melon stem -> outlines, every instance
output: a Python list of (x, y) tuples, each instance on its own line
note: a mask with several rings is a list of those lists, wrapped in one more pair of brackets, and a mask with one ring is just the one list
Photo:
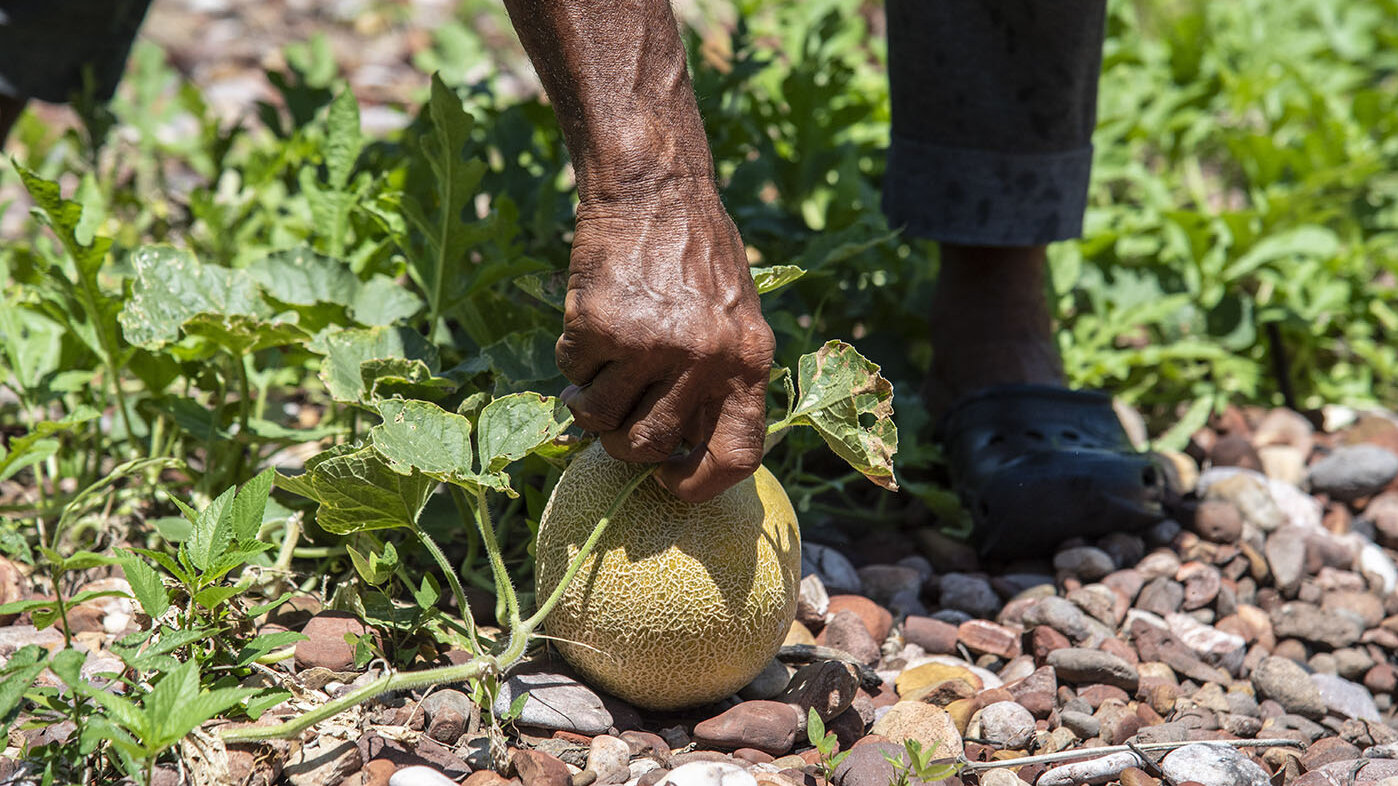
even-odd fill
[(620, 490), (570, 563), (565, 573), (548, 598), (530, 618), (522, 624), (531, 631), (538, 626), (561, 599), (564, 592), (584, 562), (590, 555), (616, 513), (639, 485), (656, 471), (659, 465), (653, 465), (640, 471), (627, 482)]
[[(485, 503), (484, 489), (477, 488), (478, 518), (486, 548), (497, 576), (497, 587), (502, 576), (510, 605), (512, 623), (505, 648), (497, 655), (477, 655), (463, 664), (385, 675), (362, 687), (280, 724), (219, 729), (219, 735), (225, 744), (294, 737), (314, 725), (384, 693), (486, 678), (505, 673), (523, 658), (533, 638), (533, 633), (562, 598), (564, 592), (597, 545), (613, 517), (638, 486), (655, 472), (658, 466), (652, 465), (638, 472), (616, 495), (585, 542), (574, 556), (560, 581), (544, 604), (527, 620), (519, 621), (518, 601), (504, 568)], [(424, 537), (434, 555), (442, 554), (430, 540)], [(463, 617), (470, 619), (469, 609), (464, 609)], [(438, 564), (446, 562), (444, 555)]]
[(503, 557), (495, 536), (494, 526), (490, 516), (485, 488), (477, 483), (476, 488), (476, 500), (477, 522), (491, 567), (498, 599), (503, 600), (507, 624), (512, 636), (520, 627), (520, 620), (517, 596), (503, 561)]
[(472, 655), (479, 655), (481, 651), (474, 619), (455, 568), (432, 538), (422, 529), (414, 528), (415, 533), (443, 572), (446, 580), (456, 599), (460, 614), (467, 630), (468, 649)]

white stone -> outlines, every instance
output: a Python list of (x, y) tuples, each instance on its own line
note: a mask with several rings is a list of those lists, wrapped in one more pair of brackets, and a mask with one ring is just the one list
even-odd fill
[(1276, 479), (1268, 479), (1268, 488), (1274, 500), (1292, 524), (1316, 530), (1323, 529), (1323, 508), (1320, 502), (1296, 486)]
[(1371, 542), (1365, 541), (1359, 550), (1358, 565), (1360, 572), (1366, 575), (1372, 574), (1379, 577), (1382, 583), (1384, 596), (1393, 593), (1398, 586), (1398, 568), (1382, 548)]
[(1125, 768), (1141, 766), (1143, 762), (1133, 752), (1121, 752), (1083, 761), (1067, 763), (1047, 770), (1036, 780), (1036, 786), (1073, 786), (1077, 784), (1103, 784), (1116, 779)]
[(1322, 700), (1329, 711), (1344, 717), (1375, 721), (1381, 721), (1380, 713), (1370, 692), (1362, 685), (1332, 674), (1316, 673), (1309, 676), (1320, 691)]
[(592, 738), (586, 763), (587, 769), (596, 773), (599, 782), (604, 783), (623, 781), (630, 777), (629, 765), (630, 755), (630, 747), (626, 741), (610, 735), (602, 734)]
[(456, 782), (431, 767), (416, 765), (403, 768), (396, 771), (390, 776), (389, 786), (456, 786)]
[(1233, 747), (1225, 745), (1212, 745), (1204, 743), (1195, 743), (1173, 751), (1162, 760), (1160, 766), (1167, 779), (1173, 782), (1195, 781), (1206, 786), (1270, 786), (1270, 779), (1265, 770)]
[(803, 577), (799, 586), (797, 605), (797, 619), (823, 619), (827, 616), (829, 608), (829, 596), (826, 588), (819, 574), (812, 573)]
[(1237, 674), (1241, 668), (1246, 649), (1247, 642), (1241, 637), (1204, 624), (1186, 614), (1173, 613), (1167, 616), (1166, 621), (1171, 632), (1195, 653), (1209, 663), (1224, 669), (1233, 674)]
[(1015, 775), (1007, 768), (989, 770), (982, 773), (979, 780), (980, 786), (1026, 786), (1026, 782), (1022, 780)]
[(722, 762), (690, 762), (673, 770), (657, 786), (758, 786), (754, 777), (738, 765)]
[(979, 711), (981, 731), (981, 736), (993, 743), (1008, 749), (1023, 749), (1033, 737), (1036, 730), (1035, 719), (1027, 709), (1013, 701), (1001, 701), (989, 704)]

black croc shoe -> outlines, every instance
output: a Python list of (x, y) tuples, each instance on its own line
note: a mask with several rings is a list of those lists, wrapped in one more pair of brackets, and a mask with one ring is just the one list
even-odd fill
[(1041, 385), (1007, 385), (990, 388), (961, 400), (940, 420), (937, 431), (951, 469), (952, 483), (975, 521), (973, 538), (982, 556), (1006, 559), (1049, 556), (1059, 542), (1072, 537), (1095, 537), (1118, 531), (1139, 531), (1162, 519), (1166, 476), (1151, 455), (1135, 452), (1113, 409), (1109, 395)]

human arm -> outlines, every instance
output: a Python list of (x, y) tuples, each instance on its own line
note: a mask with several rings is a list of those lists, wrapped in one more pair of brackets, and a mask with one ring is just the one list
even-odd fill
[[(718, 198), (711, 158), (686, 68), (684, 50), (667, 0), (506, 0), (506, 7), (553, 104), (574, 163), (580, 201), (571, 260), (564, 330), (556, 349), (560, 369), (574, 384), (562, 395), (581, 427), (601, 433), (607, 452), (626, 461), (664, 462), (657, 476), (676, 495), (689, 500), (707, 499), (752, 473), (761, 461), (765, 427), (765, 393), (772, 356), (773, 335), (762, 316), (740, 237)], [(671, 455), (683, 442), (692, 448), (680, 457)]]

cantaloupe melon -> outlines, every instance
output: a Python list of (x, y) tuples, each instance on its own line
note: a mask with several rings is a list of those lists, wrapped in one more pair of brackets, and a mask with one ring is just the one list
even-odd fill
[[(702, 704), (728, 696), (752, 680), (776, 654), (793, 619), (800, 577), (800, 536), (794, 510), (781, 484), (765, 468), (707, 503), (691, 504), (674, 497), (652, 478), (646, 479), (620, 508), (596, 547), (543, 625), (565, 658), (593, 685), (645, 709), (671, 709)], [(581, 452), (563, 474), (542, 514), (537, 543), (537, 597), (547, 597), (620, 489), (642, 467), (612, 459), (598, 443)]]

